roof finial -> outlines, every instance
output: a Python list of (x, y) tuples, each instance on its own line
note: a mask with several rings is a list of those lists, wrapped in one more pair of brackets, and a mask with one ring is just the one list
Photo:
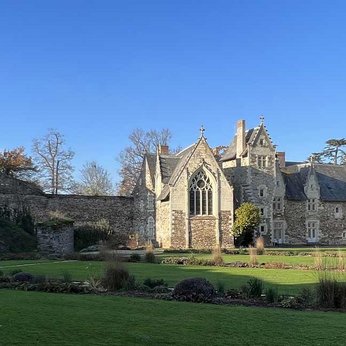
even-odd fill
[(206, 138), (204, 136), (204, 132), (205, 130), (203, 126), (204, 125), (201, 125), (200, 130), (200, 138)]
[(262, 114), (260, 117), (260, 124), (263, 125), (264, 125), (264, 117)]

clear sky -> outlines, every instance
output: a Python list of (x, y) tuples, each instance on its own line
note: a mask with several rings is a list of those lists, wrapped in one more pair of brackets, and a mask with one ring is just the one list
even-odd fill
[(74, 162), (77, 171), (85, 161), (96, 160), (111, 171), (114, 178), (119, 167), (115, 158), (128, 143), (128, 134), (135, 128), (151, 129), (170, 128), (173, 134), (173, 145), (188, 146), (197, 139), (201, 123), (207, 128), (205, 133), (211, 146), (230, 143), (237, 119), (246, 119), (248, 127), (257, 126), (260, 114), (264, 114), (267, 128), (279, 150), (286, 151), (288, 160), (303, 160), (312, 152), (322, 149), (327, 139), (346, 137), (346, 1), (316, 1), (194, 0), (110, 0), (65, 0), (0, 0), (0, 149), (24, 145), (30, 153), (32, 138), (44, 136), (48, 128), (56, 128), (64, 134), (69, 145), (77, 153)]

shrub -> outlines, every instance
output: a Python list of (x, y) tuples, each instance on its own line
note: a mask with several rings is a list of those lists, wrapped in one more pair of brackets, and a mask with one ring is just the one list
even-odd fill
[(97, 244), (100, 242), (104, 242), (110, 239), (111, 233), (112, 235), (113, 230), (108, 221), (104, 219), (101, 219), (95, 222), (87, 222), (84, 224), (75, 228), (74, 236), (75, 248), (78, 251), (89, 246)]
[(172, 295), (175, 299), (184, 301), (199, 302), (210, 302), (216, 294), (215, 290), (213, 286), (210, 282), (203, 278), (191, 278), (183, 280), (176, 285), (173, 291)]
[(167, 287), (167, 283), (162, 279), (156, 279), (146, 278), (143, 283), (144, 285), (149, 287), (150, 288), (154, 288), (159, 286), (163, 286)]
[(225, 283), (222, 281), (217, 281), (216, 289), (219, 294), (224, 294), (225, 292)]
[(249, 249), (249, 253), (250, 259), (249, 264), (254, 266), (258, 264), (257, 257), (257, 249), (253, 247), (250, 246)]
[(261, 236), (256, 239), (256, 243), (255, 245), (257, 250), (257, 254), (259, 255), (263, 255), (265, 251), (265, 246), (264, 246), (265, 244), (263, 236)]
[(15, 281), (24, 282), (33, 282), (34, 278), (34, 276), (32, 274), (23, 272), (19, 272), (13, 276), (13, 278)]
[(130, 275), (127, 269), (118, 263), (113, 264), (109, 263), (106, 268), (102, 283), (104, 287), (112, 291), (115, 291), (121, 289), (129, 289), (133, 288), (135, 282), (134, 277)]
[(68, 283), (72, 281), (72, 276), (70, 272), (66, 271), (65, 271), (62, 273), (63, 281), (64, 282)]
[(257, 278), (251, 278), (247, 283), (247, 292), (246, 292), (249, 298), (256, 298), (260, 297), (263, 291), (263, 281)]
[(0, 277), (3, 277), (4, 276), (4, 272), (0, 270)]
[(324, 276), (319, 278), (319, 282), (318, 282), (316, 290), (317, 302), (318, 306), (322, 307), (331, 308), (346, 308), (346, 283), (337, 281), (336, 278), (329, 274), (325, 274)]
[(149, 263), (154, 263), (156, 262), (156, 258), (154, 252), (153, 246), (152, 245), (148, 245), (146, 249), (145, 257), (145, 261)]
[(278, 290), (275, 288), (267, 288), (265, 292), (266, 299), (268, 303), (273, 303), (278, 301)]
[(224, 264), (224, 261), (222, 256), (221, 249), (220, 245), (217, 245), (213, 250), (212, 254), (213, 256), (213, 261), (215, 265), (220, 265)]
[(22, 272), (22, 270), (18, 269), (14, 269), (8, 273), (12, 276), (13, 276), (17, 274)]
[(132, 253), (129, 259), (129, 262), (140, 262), (141, 260), (141, 256), (137, 253)]

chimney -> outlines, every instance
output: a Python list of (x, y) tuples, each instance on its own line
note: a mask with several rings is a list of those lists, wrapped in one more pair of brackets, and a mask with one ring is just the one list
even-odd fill
[(279, 162), (279, 166), (282, 168), (285, 167), (285, 152), (278, 152), (277, 151), (276, 156)]
[(167, 145), (159, 145), (159, 154), (168, 155), (169, 153), (169, 146)]
[(240, 159), (241, 155), (245, 149), (245, 120), (238, 120), (237, 123), (237, 130), (236, 134), (237, 134), (236, 153), (236, 157)]

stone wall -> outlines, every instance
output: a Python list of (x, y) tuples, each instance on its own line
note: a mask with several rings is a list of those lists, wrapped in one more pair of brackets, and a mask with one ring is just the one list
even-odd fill
[(198, 249), (210, 249), (215, 247), (217, 243), (215, 230), (216, 228), (216, 218), (212, 216), (197, 216), (190, 219), (190, 247)]
[(38, 249), (42, 255), (49, 255), (59, 257), (69, 254), (74, 253), (74, 229), (70, 226), (55, 229), (40, 227), (37, 230), (37, 235)]
[(186, 242), (186, 216), (185, 212), (174, 210), (176, 211), (172, 211), (172, 218), (171, 243), (171, 247), (175, 248), (184, 249), (188, 247), (188, 245)]
[(227, 248), (234, 247), (234, 238), (231, 234), (232, 222), (232, 215), (230, 211), (221, 211), (219, 216), (220, 218), (219, 224), (220, 228), (220, 243), (222, 248)]
[(157, 202), (158, 208), (157, 206), (156, 221), (156, 239), (158, 243), (159, 246), (165, 248), (170, 248), (171, 246), (170, 227), (170, 205), (169, 201), (165, 201), (167, 202)]
[(102, 219), (106, 219), (115, 230), (122, 232), (132, 232), (133, 226), (133, 199), (128, 197), (104, 197), (88, 196), (66, 195), (59, 195), (55, 196), (49, 195), (34, 195), (4, 194), (0, 193), (0, 206), (7, 206), (11, 208), (17, 209), (24, 206), (29, 208), (35, 222), (43, 222), (49, 219), (51, 212), (59, 212), (75, 221), (75, 226), (79, 226), (86, 222), (96, 222)]

